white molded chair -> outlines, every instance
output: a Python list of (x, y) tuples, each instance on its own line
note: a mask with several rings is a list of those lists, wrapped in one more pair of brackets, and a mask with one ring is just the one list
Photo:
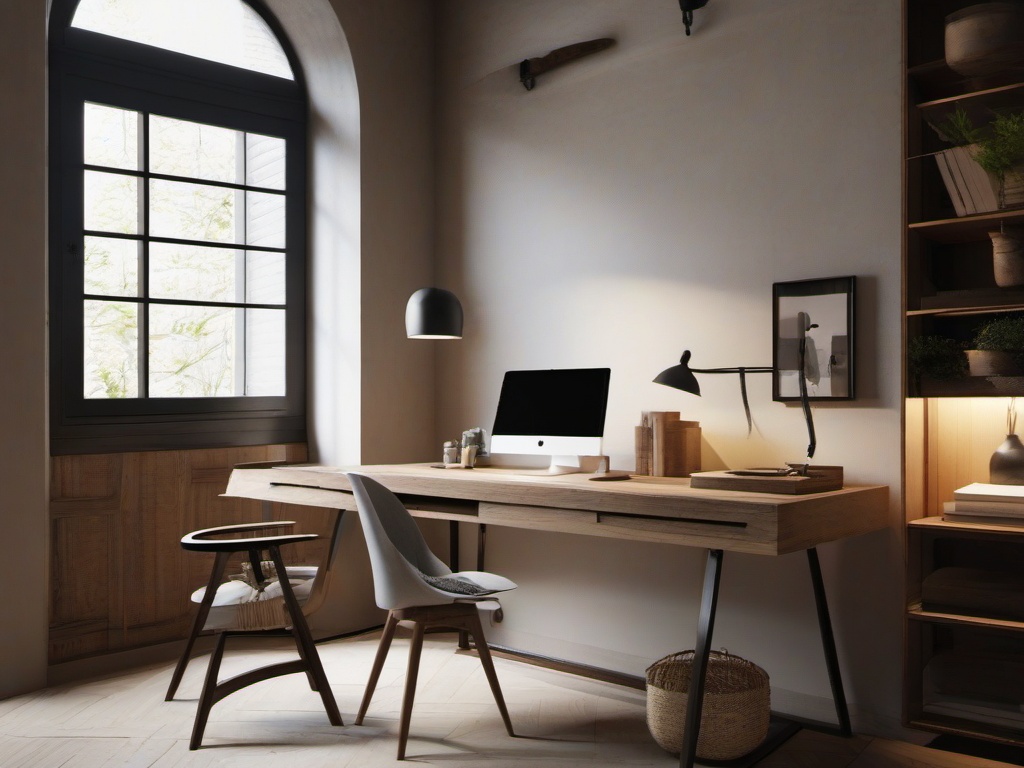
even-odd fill
[(413, 518), (394, 494), (375, 480), (355, 473), (347, 473), (354, 495), (368, 548), (373, 576), (376, 605), (389, 611), (367, 687), (355, 721), (356, 726), (362, 724), (399, 622), (412, 622), (413, 632), (400, 723), (398, 760), (404, 759), (423, 638), (427, 629), (442, 628), (468, 632), (472, 637), (508, 734), (515, 736), (480, 621), (476, 601), (491, 599), (494, 594), (516, 588), (516, 583), (498, 575), (479, 571), (453, 572), (429, 550)]

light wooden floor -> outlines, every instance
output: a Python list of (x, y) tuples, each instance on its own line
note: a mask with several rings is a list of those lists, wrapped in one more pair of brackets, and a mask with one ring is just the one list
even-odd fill
[[(174, 702), (162, 701), (173, 664), (162, 664), (96, 680), (56, 687), (0, 702), (0, 765), (4, 768), (222, 767), (255, 768), (371, 768), (401, 765), (394, 758), (407, 643), (397, 638), (363, 727), (351, 726), (371, 663), (377, 634), (320, 645), (326, 670), (347, 726), (332, 728), (301, 674), (264, 682), (230, 696), (214, 707), (201, 751), (189, 752), (188, 743), (206, 657), (193, 661)], [(653, 743), (645, 725), (645, 700), (642, 692), (498, 658), (495, 662), (518, 738), (507, 737), (476, 657), (452, 653), (453, 637), (442, 635), (426, 640), (406, 762), (463, 768), (482, 766), (493, 768), (605, 766), (674, 766), (679, 763)], [(761, 768), (988, 768), (1004, 765), (884, 740), (860, 738), (844, 739), (804, 730), (760, 764)], [(254, 650), (250, 648), (225, 659), (224, 674), (233, 674), (257, 663), (291, 657), (285, 650)]]

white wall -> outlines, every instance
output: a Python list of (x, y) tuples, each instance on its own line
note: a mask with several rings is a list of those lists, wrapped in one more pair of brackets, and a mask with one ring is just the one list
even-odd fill
[(0, 117), (3, 146), (0, 167), (0, 232), (4, 250), (0, 257), (0, 324), (5, 329), (0, 347), (7, 371), (0, 378), (0, 402), (6, 404), (0, 424), (0, 537), (7, 543), (0, 561), (0, 583), (4, 583), (5, 616), (0, 634), (0, 698), (39, 687), (46, 681), (48, 608), (47, 575), (47, 426), (46, 334), (45, 63), (46, 3), (40, 0), (6, 0), (0, 4)]
[[(902, 563), (900, 539), (900, 2), (873, 0), (855, 6), (814, 0), (717, 0), (697, 13), (693, 36), (685, 37), (677, 3), (666, 0), (443, 0), (439, 22), (438, 257), (441, 283), (459, 292), (467, 312), (466, 338), (439, 355), (439, 441), (474, 425), (490, 426), (505, 369), (609, 365), (613, 374), (605, 443), (614, 467), (633, 467), (633, 430), (642, 410), (678, 410), (702, 423), (704, 468), (776, 465), (803, 458), (807, 440), (799, 408), (771, 402), (770, 376), (749, 379), (756, 433), (748, 439), (736, 379), (705, 380), (701, 399), (650, 382), (688, 347), (695, 367), (770, 365), (772, 282), (857, 275), (857, 401), (815, 407), (819, 463), (844, 465), (848, 482), (885, 483), (892, 487), (892, 529), (820, 549), (854, 722), (865, 729), (895, 730), (900, 710)], [(488, 566), (520, 582), (506, 602), (506, 622), (490, 631), (493, 641), (636, 673), (663, 654), (692, 647), (703, 555), (678, 548), (496, 529), (488, 533)], [(803, 555), (772, 559), (726, 556), (715, 643), (763, 665), (772, 678), (776, 707), (796, 714), (829, 718), (830, 697)], [(529, 93), (517, 80), (518, 62), (571, 43), (606, 36), (618, 40), (613, 48), (543, 76)]]

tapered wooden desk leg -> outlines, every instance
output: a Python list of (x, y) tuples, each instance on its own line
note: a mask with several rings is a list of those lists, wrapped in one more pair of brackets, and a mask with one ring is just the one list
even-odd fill
[(711, 549), (708, 553), (693, 663), (687, 700), (687, 708), (680, 757), (680, 768), (692, 768), (695, 762), (707, 667), (714, 625), (722, 564), (724, 556), (724, 551)]
[(816, 548), (807, 549), (807, 554), (818, 617), (821, 638), (840, 730), (841, 734), (848, 737), (853, 733), (843, 686), (840, 669), (821, 570)]

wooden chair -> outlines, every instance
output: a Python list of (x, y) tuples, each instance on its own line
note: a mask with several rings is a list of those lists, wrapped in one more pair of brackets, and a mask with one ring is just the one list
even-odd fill
[[(192, 594), (199, 606), (186, 647), (174, 671), (165, 699), (172, 700), (191, 657), (197, 637), (206, 630), (217, 633), (216, 645), (211, 655), (190, 742), (190, 750), (199, 749), (212, 706), (223, 698), (253, 683), (283, 675), (302, 672), (307, 675), (311, 689), (319, 693), (331, 725), (343, 724), (305, 617), (321, 604), (336, 550), (340, 518), (339, 513), (326, 566), (322, 569), (286, 567), (280, 552), (281, 546), (319, 538), (316, 534), (284, 534), (244, 537), (238, 534), (265, 532), (293, 527), (293, 521), (222, 526), (191, 532), (181, 539), (184, 550), (216, 554), (208, 586)], [(292, 636), (300, 658), (254, 669), (223, 681), (217, 681), (227, 638), (241, 635)], [(230, 557), (236, 553), (246, 553), (257, 589), (242, 581), (224, 581), (224, 572)], [(271, 565), (275, 574), (287, 574), (287, 579), (266, 574)]]
[(402, 761), (405, 755), (423, 638), (427, 630), (440, 628), (464, 631), (471, 635), (508, 734), (515, 736), (480, 621), (476, 601), (493, 598), (494, 594), (516, 588), (516, 583), (498, 575), (477, 571), (453, 572), (429, 550), (414, 520), (397, 497), (381, 484), (365, 476), (348, 472), (369, 552), (373, 576), (376, 605), (389, 611), (366, 690), (355, 721), (356, 726), (362, 724), (399, 622), (412, 622), (413, 630), (401, 715), (397, 758)]

